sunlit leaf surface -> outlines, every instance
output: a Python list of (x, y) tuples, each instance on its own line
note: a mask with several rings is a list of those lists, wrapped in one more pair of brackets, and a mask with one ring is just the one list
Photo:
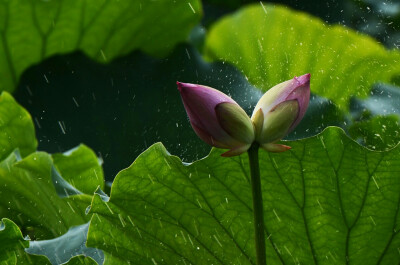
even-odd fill
[(214, 60), (221, 60), (229, 62), (238, 67), (248, 77), (249, 81), (264, 91), (278, 83), (306, 73), (312, 73), (311, 86), (312, 92), (332, 100), (342, 109), (348, 109), (348, 103), (351, 96), (363, 97), (367, 96), (372, 84), (378, 81), (389, 82), (394, 75), (400, 74), (400, 52), (387, 50), (371, 38), (339, 25), (327, 26), (318, 18), (280, 6), (260, 3), (242, 9), (218, 21), (212, 28), (207, 36), (205, 52), (208, 57)]
[(20, 76), (26, 68), (52, 55), (60, 53), (66, 53), (78, 50), (82, 51), (99, 62), (107, 62), (118, 56), (124, 55), (136, 49), (140, 49), (152, 55), (164, 55), (178, 42), (185, 40), (189, 32), (198, 22), (202, 14), (201, 2), (197, 0), (183, 1), (164, 0), (160, 1), (146, 1), (134, 0), (130, 1), (104, 0), (77, 0), (67, 1), (57, 0), (51, 1), (19, 0), (12, 1), (0, 0), (0, 76), (0, 91), (5, 90), (12, 91), (17, 84)]
[[(292, 147), (291, 151), (275, 154), (260, 151), (260, 163), (265, 213), (265, 225), (267, 236), (267, 257), (270, 264), (396, 264), (400, 262), (400, 256), (397, 249), (400, 242), (399, 236), (400, 174), (399, 147), (387, 152), (372, 152), (349, 139), (340, 128), (331, 127), (315, 137), (286, 143)], [(119, 173), (113, 184), (109, 202), (96, 195), (92, 204), (92, 217), (88, 238), (88, 246), (100, 248), (113, 257), (133, 263), (149, 264), (255, 264), (253, 239), (252, 208), (247, 155), (227, 159), (219, 156), (221, 151), (214, 150), (207, 158), (186, 166), (176, 157), (170, 155), (161, 144), (155, 144), (145, 152), (128, 168)]]

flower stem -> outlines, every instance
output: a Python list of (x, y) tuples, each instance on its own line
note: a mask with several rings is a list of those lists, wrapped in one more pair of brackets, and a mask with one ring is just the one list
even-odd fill
[(266, 265), (266, 256), (265, 239), (264, 228), (263, 205), (260, 175), (258, 153), (259, 147), (259, 143), (253, 143), (251, 147), (249, 148), (248, 153), (250, 166), (251, 178), (252, 191), (253, 203), (254, 225), (255, 233), (255, 243), (256, 251), (257, 265)]

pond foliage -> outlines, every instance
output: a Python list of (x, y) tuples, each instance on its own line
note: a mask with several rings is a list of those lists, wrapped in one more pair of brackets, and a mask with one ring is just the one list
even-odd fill
[[(386, 47), (375, 38), (340, 24), (331, 24), (312, 15), (283, 5), (256, 1), (249, 4), (232, 2), (224, 7), (228, 12), (213, 18), (205, 14), (213, 5), (224, 6), (223, 1), (138, 1), (93, 0), (71, 1), (0, 0), (0, 264), (257, 264), (254, 236), (252, 195), (248, 156), (245, 152), (233, 157), (220, 157), (227, 150), (207, 148), (192, 132), (176, 87), (176, 81), (209, 85), (232, 97), (249, 114), (263, 94), (276, 84), (311, 72), (311, 95), (309, 107), (302, 122), (282, 143), (292, 148), (282, 153), (259, 152), (260, 170), (267, 264), (398, 264), (400, 260), (400, 148), (399, 103), (400, 51)], [(83, 58), (107, 77), (110, 72), (120, 78), (108, 88), (86, 87), (91, 82), (69, 87), (60, 71), (58, 82), (48, 78), (52, 73), (42, 74), (36, 67), (61, 58), (76, 60), (68, 55)], [(60, 136), (82, 135), (70, 151), (46, 129), (47, 117)], [(120, 87), (126, 74), (118, 69), (128, 69), (132, 73), (129, 96)], [(44, 90), (34, 90), (26, 82), (35, 84), (35, 72), (49, 87)], [(71, 126), (60, 118), (64, 115), (83, 127)], [(61, 94), (68, 92), (69, 107), (63, 106)], [(107, 163), (119, 168), (116, 176), (106, 167)], [(52, 150), (44, 150), (46, 141), (56, 143)], [(98, 139), (88, 147), (82, 139)], [(110, 151), (105, 154), (100, 152), (105, 145)], [(145, 133), (154, 134), (147, 143)], [(55, 108), (44, 109), (50, 101)], [(93, 78), (104, 81), (100, 75)]]

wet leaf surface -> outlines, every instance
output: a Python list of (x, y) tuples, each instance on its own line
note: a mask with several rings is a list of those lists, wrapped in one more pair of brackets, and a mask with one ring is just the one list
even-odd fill
[(0, 257), (0, 264), (38, 264), (49, 265), (51, 264), (46, 257), (34, 255), (30, 255), (23, 250), (29, 246), (29, 241), (23, 238), (23, 236), (20, 230), (16, 224), (10, 220), (6, 218), (2, 218), (0, 224), (0, 242), (1, 246)]
[[(267, 245), (267, 261), (271, 264), (343, 264), (347, 262), (354, 264), (397, 264), (400, 260), (397, 248), (400, 241), (399, 234), (400, 177), (399, 147), (387, 152), (373, 152), (362, 147), (346, 136), (342, 130), (332, 127), (315, 137), (286, 143), (293, 147), (290, 151), (278, 154), (260, 152), (260, 160)], [(209, 156), (192, 164), (183, 164), (179, 158), (170, 155), (161, 144), (155, 144), (145, 152), (128, 168), (120, 172), (113, 183), (110, 199), (108, 203), (95, 195), (91, 211), (94, 215), (89, 228), (88, 246), (102, 248), (107, 254), (122, 260), (144, 264), (174, 264), (178, 263), (195, 264), (255, 264), (253, 236), (252, 213), (247, 155), (227, 159), (220, 157), (221, 151), (213, 150)]]
[(22, 156), (24, 157), (36, 150), (38, 144), (36, 139), (34, 126), (30, 114), (16, 102), (12, 96), (6, 92), (0, 94), (0, 160), (2, 160), (8, 156), (14, 149), (18, 148)]
[(99, 264), (103, 264), (104, 256), (102, 252), (96, 249), (85, 247), (89, 223), (78, 226), (71, 227), (68, 232), (59, 237), (53, 239), (40, 241), (31, 241), (26, 251), (31, 254), (42, 255), (48, 257), (52, 264)]

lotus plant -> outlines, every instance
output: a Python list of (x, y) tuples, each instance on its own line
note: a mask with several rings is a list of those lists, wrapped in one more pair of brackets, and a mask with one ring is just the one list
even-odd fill
[(207, 86), (177, 82), (183, 103), (191, 124), (197, 135), (206, 143), (217, 148), (230, 149), (221, 155), (227, 157), (239, 155), (247, 151), (249, 157), (253, 202), (253, 208), (257, 265), (266, 265), (263, 207), (258, 155), (259, 146), (268, 152), (284, 152), (291, 147), (277, 143), (295, 128), (304, 116), (308, 106), (310, 94), (310, 74), (305, 74), (274, 86), (263, 95), (256, 105), (250, 119), (244, 111), (232, 98), (217, 90)]
[(183, 83), (178, 82), (178, 88), (181, 94), (182, 100), (189, 118), (192, 127), (201, 140), (212, 146), (231, 150), (222, 154), (222, 156), (235, 156), (247, 151), (255, 140), (255, 134), (252, 122), (243, 109), (231, 98), (218, 90), (206, 86)]
[(263, 149), (272, 152), (282, 152), (290, 149), (290, 147), (275, 143), (283, 138), (298, 125), (305, 113), (308, 106), (310, 91), (310, 74), (306, 74), (279, 84), (268, 90), (260, 99), (254, 109), (251, 120), (247, 115), (243, 109), (231, 98), (218, 90), (205, 86), (178, 82), (178, 88), (181, 94), (182, 100), (192, 126), (197, 135), (205, 142), (210, 145), (218, 148), (231, 149), (221, 155), (223, 156), (232, 156), (239, 155), (247, 151), (254, 142), (258, 143)]

